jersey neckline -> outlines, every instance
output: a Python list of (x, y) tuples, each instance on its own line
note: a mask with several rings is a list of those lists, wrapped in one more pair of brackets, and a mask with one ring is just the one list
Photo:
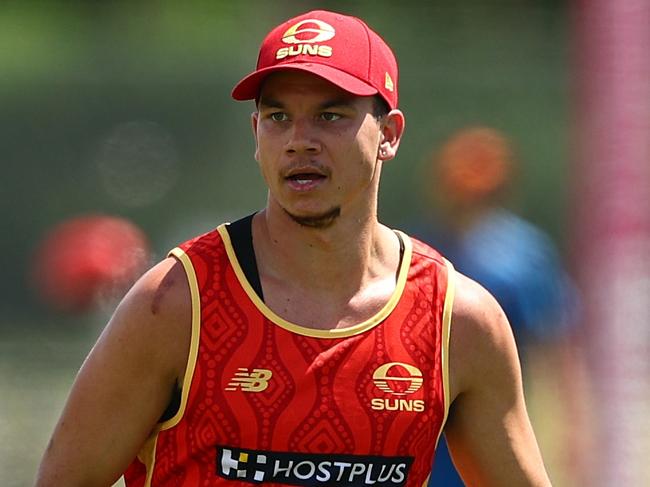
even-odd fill
[(404, 244), (404, 251), (399, 270), (395, 288), (391, 296), (385, 304), (375, 315), (360, 323), (347, 327), (328, 330), (307, 327), (293, 323), (281, 317), (268, 307), (255, 291), (243, 271), (232, 244), (227, 228), (227, 224), (222, 224), (217, 228), (225, 247), (229, 261), (236, 275), (238, 282), (256, 307), (266, 318), (281, 328), (300, 335), (319, 338), (340, 338), (360, 334), (376, 326), (389, 316), (399, 302), (405, 288), (412, 255), (412, 243), (410, 238), (402, 232), (394, 230), (401, 238)]

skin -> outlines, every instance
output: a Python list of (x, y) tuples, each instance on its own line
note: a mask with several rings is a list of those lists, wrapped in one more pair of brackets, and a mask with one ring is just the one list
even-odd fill
[[(349, 326), (373, 316), (393, 293), (399, 258), (399, 243), (394, 233), (377, 221), (377, 194), (382, 165), (396, 155), (404, 127), (404, 115), (395, 109), (379, 120), (372, 115), (373, 98), (352, 96), (321, 78), (305, 73), (290, 72), (271, 75), (261, 88), (259, 110), (251, 116), (256, 145), (255, 157), (269, 189), (266, 208), (253, 218), (253, 239), (260, 277), (268, 306), (283, 318), (306, 327), (330, 329)], [(38, 472), (37, 486), (109, 486), (120, 476), (155, 427), (168, 402), (174, 383), (183, 383), (190, 339), (190, 295), (184, 272), (175, 259), (166, 259), (142, 277), (121, 303), (81, 369)], [(459, 274), (453, 312), (450, 352), (450, 390), (452, 402), (446, 433), (454, 460), (468, 485), (495, 486), (550, 486), (525, 408), (516, 349), (508, 323), (497, 303), (482, 287)]]

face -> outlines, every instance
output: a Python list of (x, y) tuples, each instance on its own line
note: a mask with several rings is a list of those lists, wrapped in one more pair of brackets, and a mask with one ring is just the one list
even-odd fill
[(253, 128), (256, 140), (256, 157), (269, 189), (269, 211), (280, 210), (302, 225), (320, 228), (330, 226), (342, 215), (361, 215), (365, 212), (376, 211), (376, 197), (382, 160), (391, 159), (397, 147), (401, 130), (396, 138), (394, 124), (385, 121), (396, 117), (389, 115), (380, 121), (373, 116), (373, 98), (354, 96), (323, 79), (307, 73), (289, 71), (273, 74), (265, 81), (260, 94), (258, 110), (253, 116)]

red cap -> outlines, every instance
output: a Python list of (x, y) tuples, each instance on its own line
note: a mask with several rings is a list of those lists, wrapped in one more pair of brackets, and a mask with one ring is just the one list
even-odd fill
[(262, 83), (267, 76), (276, 71), (292, 69), (309, 72), (321, 77), (355, 95), (364, 96), (379, 94), (387, 103), (391, 109), (396, 108), (398, 101), (398, 68), (395, 56), (383, 39), (358, 18), (328, 11), (319, 10), (309, 12), (293, 18), (274, 28), (266, 37), (261, 45), (256, 70), (241, 80), (233, 89), (232, 95), (235, 100), (248, 100), (257, 98)]

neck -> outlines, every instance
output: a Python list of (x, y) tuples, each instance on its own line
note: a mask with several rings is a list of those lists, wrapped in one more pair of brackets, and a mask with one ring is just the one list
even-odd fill
[(303, 226), (297, 223), (279, 207), (270, 203), (265, 210), (255, 216), (253, 226), (255, 249), (261, 264), (260, 273), (275, 279), (289, 280), (299, 286), (318, 289), (349, 291), (360, 289), (365, 281), (381, 274), (386, 266), (392, 265), (398, 244), (393, 232), (378, 222), (374, 212), (353, 219), (344, 214), (338, 217), (335, 222), (325, 228), (312, 228)]
[(374, 315), (387, 303), (395, 288), (395, 278), (400, 259), (398, 239), (394, 232), (379, 223), (374, 215), (352, 218), (344, 212), (330, 225), (325, 228), (310, 228), (298, 224), (280, 208), (269, 204), (265, 210), (253, 218), (253, 243), (266, 304), (282, 318), (305, 327), (328, 329), (346, 327), (365, 321)]

